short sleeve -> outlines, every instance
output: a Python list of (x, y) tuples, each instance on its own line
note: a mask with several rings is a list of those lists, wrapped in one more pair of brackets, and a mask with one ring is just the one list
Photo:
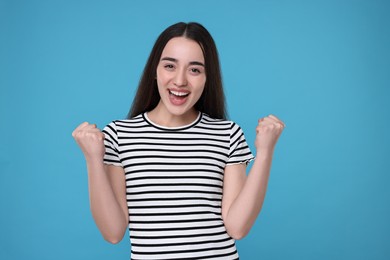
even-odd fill
[(112, 122), (106, 126), (103, 130), (102, 132), (104, 133), (105, 137), (104, 141), (105, 149), (104, 159), (104, 163), (116, 166), (122, 166), (122, 164), (119, 155), (118, 135), (117, 134), (116, 126), (115, 122)]
[(230, 145), (229, 156), (228, 160), (227, 165), (238, 164), (247, 164), (254, 159), (254, 157), (247, 143), (243, 132), (239, 125), (235, 124), (237, 123), (232, 122), (231, 126), (230, 139)]

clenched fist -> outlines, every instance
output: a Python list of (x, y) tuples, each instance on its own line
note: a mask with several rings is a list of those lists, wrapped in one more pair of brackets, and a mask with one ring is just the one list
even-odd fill
[(80, 147), (87, 161), (90, 160), (103, 160), (104, 155), (105, 151), (104, 142), (104, 134), (97, 128), (95, 124), (89, 124), (88, 122), (84, 122), (77, 127), (73, 132), (72, 135)]
[(256, 128), (256, 137), (255, 144), (257, 151), (261, 151), (259, 150), (265, 151), (273, 151), (278, 139), (282, 132), (285, 126), (285, 124), (279, 119), (275, 116), (271, 115), (268, 116), (263, 118), (258, 121), (258, 125)]

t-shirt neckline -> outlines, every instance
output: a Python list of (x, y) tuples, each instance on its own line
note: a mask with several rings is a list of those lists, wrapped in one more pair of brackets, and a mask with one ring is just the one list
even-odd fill
[(183, 130), (191, 128), (200, 122), (203, 113), (199, 112), (197, 118), (192, 122), (186, 125), (175, 127), (170, 127), (162, 126), (153, 122), (148, 116), (146, 111), (142, 115), (145, 121), (150, 125), (158, 129), (163, 130), (172, 131), (176, 131)]

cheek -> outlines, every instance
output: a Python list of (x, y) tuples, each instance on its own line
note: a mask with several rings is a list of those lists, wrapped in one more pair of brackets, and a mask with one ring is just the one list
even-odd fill
[(198, 82), (197, 87), (198, 85), (198, 91), (200, 92), (200, 96), (202, 94), (205, 88), (206, 78), (205, 78), (203, 79), (202, 79)]
[(157, 83), (157, 88), (160, 95), (160, 97), (164, 96), (164, 94), (166, 90), (165, 84), (166, 85), (162, 78), (157, 77), (156, 81)]
[(161, 82), (162, 78), (163, 78), (162, 73), (158, 70), (157, 69), (156, 75), (156, 79), (158, 83)]
[(156, 75), (157, 81), (158, 82), (162, 83), (167, 81), (168, 76), (167, 72), (162, 69), (163, 68), (158, 67), (156, 71)]
[(157, 85), (159, 89), (164, 87), (166, 84), (168, 80), (165, 74), (164, 76), (164, 73), (160, 73), (157, 71), (156, 77)]
[(195, 95), (194, 96), (196, 101), (198, 101), (202, 95), (204, 91), (205, 88), (204, 85), (199, 86), (196, 90), (196, 94), (194, 93)]

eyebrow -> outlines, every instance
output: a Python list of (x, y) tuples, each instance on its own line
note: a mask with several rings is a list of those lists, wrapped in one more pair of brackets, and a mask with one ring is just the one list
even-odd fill
[[(177, 59), (169, 57), (164, 57), (160, 60), (163, 61), (165, 60), (177, 63), (178, 61)], [(191, 65), (197, 65), (205, 67), (206, 66), (202, 63), (198, 61), (192, 61), (188, 63)]]

